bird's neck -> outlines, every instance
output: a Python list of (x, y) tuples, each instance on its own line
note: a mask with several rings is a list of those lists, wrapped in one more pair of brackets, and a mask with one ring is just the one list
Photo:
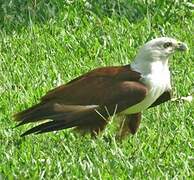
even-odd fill
[(156, 58), (154, 61), (134, 61), (131, 65), (131, 69), (140, 73), (141, 75), (141, 79), (140, 81), (144, 83), (148, 88), (154, 89), (158, 87), (160, 92), (162, 92), (167, 89), (171, 89), (170, 77), (170, 73), (168, 65), (168, 60), (164, 61), (158, 60), (157, 62)]
[(141, 59), (142, 60), (136, 59), (131, 63), (131, 66), (132, 70), (139, 72), (143, 75), (145, 76), (151, 74), (159, 74), (163, 73), (169, 69), (168, 66), (168, 59), (164, 60), (161, 61), (160, 59), (156, 60), (158, 59), (150, 60), (144, 60), (144, 61)]

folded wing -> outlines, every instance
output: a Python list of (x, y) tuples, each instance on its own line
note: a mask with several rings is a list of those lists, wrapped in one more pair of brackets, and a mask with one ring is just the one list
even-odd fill
[(121, 67), (113, 67), (96, 69), (76, 79), (49, 92), (42, 98), (40, 103), (30, 108), (15, 115), (15, 119), (20, 122), (19, 125), (25, 124), (27, 123), (41, 121), (46, 119), (47, 121), (27, 131), (22, 135), (27, 135), (33, 133), (42, 133), (75, 127), (83, 132), (98, 133), (106, 126), (108, 117), (120, 112), (144, 99), (147, 93), (147, 88), (143, 84), (139, 82), (140, 74), (130, 70), (130, 66), (125, 66)]

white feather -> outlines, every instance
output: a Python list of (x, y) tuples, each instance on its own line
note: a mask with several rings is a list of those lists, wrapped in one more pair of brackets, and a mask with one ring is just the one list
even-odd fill
[(141, 48), (134, 61), (131, 65), (132, 70), (139, 72), (140, 72), (142, 77), (140, 81), (144, 84), (145, 84), (148, 89), (148, 93), (144, 100), (137, 104), (129, 108), (122, 112), (124, 114), (131, 114), (139, 112), (146, 109), (161, 95), (167, 90), (171, 90), (170, 78), (170, 74), (168, 64), (168, 59), (169, 55), (173, 53), (172, 49), (165, 49), (161, 46), (167, 41), (170, 41), (176, 44), (176, 40), (169, 38), (157, 38), (147, 43)]
[[(167, 66), (166, 67), (157, 63), (151, 63), (150, 66), (155, 66), (155, 70), (157, 70), (146, 75), (142, 75), (141, 82), (145, 84), (146, 85), (148, 89), (148, 93), (144, 100), (137, 104), (129, 108), (122, 113), (127, 114), (131, 114), (139, 112), (146, 109), (162, 94), (167, 90), (171, 89), (170, 80), (170, 73)], [(161, 68), (162, 67), (164, 68)]]

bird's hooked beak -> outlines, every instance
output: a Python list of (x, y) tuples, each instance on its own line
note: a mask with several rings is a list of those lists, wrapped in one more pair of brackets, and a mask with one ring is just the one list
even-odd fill
[(179, 51), (184, 51), (188, 50), (188, 46), (184, 43), (182, 42), (178, 42), (175, 49)]

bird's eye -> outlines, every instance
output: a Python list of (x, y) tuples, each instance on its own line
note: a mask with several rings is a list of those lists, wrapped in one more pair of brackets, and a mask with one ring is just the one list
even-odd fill
[(165, 43), (164, 43), (163, 47), (164, 45), (164, 49), (165, 48), (171, 47), (172, 46), (172, 42), (167, 42)]

